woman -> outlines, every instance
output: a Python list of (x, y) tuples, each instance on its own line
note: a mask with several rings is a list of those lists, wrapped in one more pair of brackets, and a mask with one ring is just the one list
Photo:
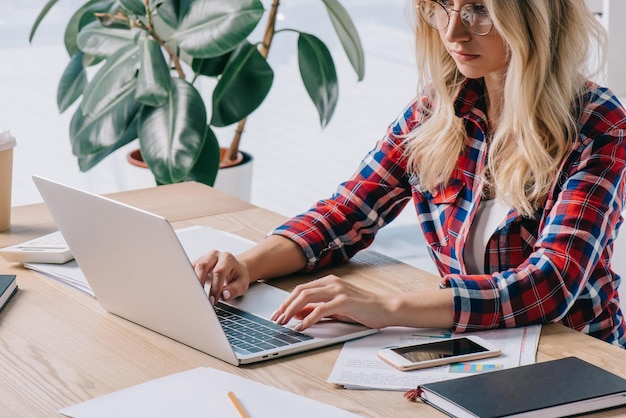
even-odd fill
[(440, 288), (425, 292), (398, 294), (391, 298), (361, 289), (332, 275), (298, 286), (274, 314), (273, 319), (282, 325), (294, 317), (302, 317), (301, 330), (328, 316), (373, 326), (451, 327), (455, 332), (556, 322), (625, 348), (626, 329), (617, 293), (620, 278), (611, 269), (612, 244), (622, 219), (624, 193), (626, 112), (610, 91), (589, 81), (586, 64), (594, 54), (593, 45), (605, 46), (605, 34), (582, 0), (483, 0), (479, 3), (463, 0), (416, 1), (416, 41), (421, 92), (389, 128), (387, 134), (363, 160), (357, 172), (329, 199), (320, 201), (308, 211), (286, 222), (259, 244), (239, 256), (213, 251), (198, 259), (194, 266), (202, 283), (211, 282), (210, 300), (229, 299), (244, 294), (252, 281), (282, 276), (301, 270), (310, 271), (345, 261), (370, 244), (379, 228), (392, 221), (412, 197), (432, 257), (442, 277)]

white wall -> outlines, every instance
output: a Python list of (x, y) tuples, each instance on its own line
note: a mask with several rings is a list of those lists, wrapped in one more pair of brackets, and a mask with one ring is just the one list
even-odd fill
[(624, 39), (626, 39), (626, 1), (622, 0), (587, 0), (588, 5), (593, 12), (598, 14), (602, 23), (608, 32), (609, 38), (609, 45), (606, 80), (602, 81), (613, 90), (618, 97), (626, 98), (626, 48), (624, 48)]

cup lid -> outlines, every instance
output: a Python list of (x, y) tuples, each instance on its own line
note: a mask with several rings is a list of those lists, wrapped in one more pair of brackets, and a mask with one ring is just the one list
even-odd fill
[(15, 138), (11, 136), (10, 131), (6, 130), (8, 131), (4, 131), (0, 132), (0, 151), (1, 151), (12, 148), (16, 146), (16, 140)]

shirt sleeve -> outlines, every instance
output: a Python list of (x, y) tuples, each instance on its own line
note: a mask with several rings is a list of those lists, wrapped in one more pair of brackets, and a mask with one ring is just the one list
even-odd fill
[(339, 185), (336, 191), (330, 198), (318, 201), (306, 212), (296, 216), (274, 230), (271, 234), (285, 236), (300, 245), (308, 261), (305, 271), (316, 270), (326, 266), (347, 261), (360, 250), (370, 245), (379, 229), (390, 222), (399, 214), (411, 197), (411, 190), (406, 173), (406, 164), (403, 154), (403, 137), (409, 130), (414, 119), (414, 110), (417, 102), (413, 101), (388, 129), (385, 135), (365, 157), (352, 177)]
[(624, 183), (626, 151), (625, 137), (626, 123), (623, 110), (617, 101), (608, 100), (602, 104), (597, 103), (583, 110), (581, 118), (581, 138), (565, 162), (560, 178), (555, 182), (555, 196), (549, 199), (532, 254), (518, 267), (490, 275), (475, 276), (454, 274), (445, 276), (441, 287), (452, 287), (454, 295), (454, 322), (456, 331), (472, 330), (498, 327), (512, 327), (538, 323), (562, 321), (567, 316), (568, 325), (589, 323), (611, 307), (606, 305), (613, 302), (613, 274), (610, 270), (612, 243), (622, 219), (621, 213), (624, 203)]

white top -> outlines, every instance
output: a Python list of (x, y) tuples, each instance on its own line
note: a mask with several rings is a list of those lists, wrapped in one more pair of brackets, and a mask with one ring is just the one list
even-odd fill
[(475, 218), (470, 227), (469, 233), (464, 252), (464, 260), (468, 274), (484, 274), (484, 260), (486, 247), (490, 238), (500, 224), (507, 217), (510, 207), (501, 200), (496, 198), (491, 200), (485, 200), (481, 201)]
[(7, 149), (10, 149), (16, 146), (16, 141), (14, 137), (12, 137), (9, 131), (1, 131), (0, 134), (0, 151), (3, 151)]

